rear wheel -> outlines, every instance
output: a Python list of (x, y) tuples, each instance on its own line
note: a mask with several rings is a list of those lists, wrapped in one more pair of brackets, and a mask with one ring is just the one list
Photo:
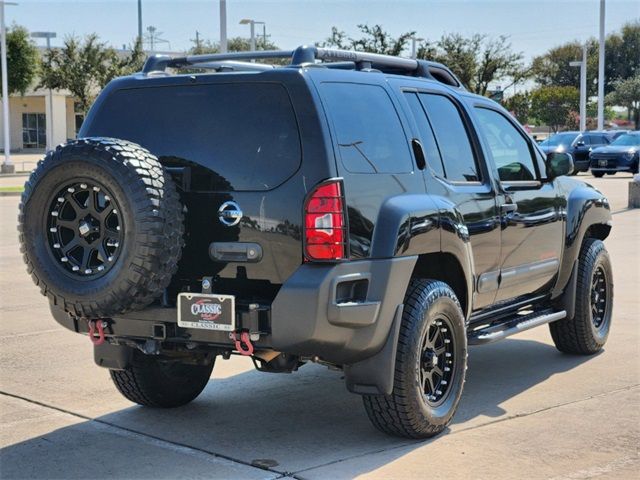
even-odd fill
[(160, 356), (145, 355), (136, 351), (132, 364), (127, 370), (110, 370), (111, 377), (116, 387), (123, 396), (129, 400), (144, 406), (168, 408), (182, 406), (192, 401), (203, 391), (210, 377), (214, 364), (214, 358), (202, 364), (192, 364), (182, 363), (175, 360)]
[(612, 318), (613, 292), (612, 270), (609, 256), (603, 242), (597, 239), (587, 238), (582, 246), (578, 263), (576, 300), (575, 313), (572, 319), (563, 319), (550, 324), (550, 331), (555, 344), (560, 351), (567, 353), (590, 355), (600, 351), (606, 342), (609, 332)]
[(455, 294), (449, 286), (441, 281), (418, 279), (412, 281), (407, 292), (397, 349), (393, 392), (389, 395), (363, 395), (365, 410), (374, 425), (384, 433), (411, 438), (426, 438), (442, 432), (451, 420), (459, 403), (465, 379), (467, 360), (467, 346), (464, 316)]

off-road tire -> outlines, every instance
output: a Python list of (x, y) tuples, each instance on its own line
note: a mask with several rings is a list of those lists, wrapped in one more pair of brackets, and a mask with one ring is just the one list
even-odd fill
[[(464, 316), (455, 293), (448, 285), (440, 281), (420, 279), (415, 279), (410, 282), (405, 298), (404, 309), (397, 348), (393, 390), (390, 395), (363, 395), (363, 400), (366, 411), (373, 425), (384, 433), (407, 438), (429, 438), (443, 431), (451, 420), (458, 406), (464, 384), (467, 365), (467, 342)], [(448, 393), (439, 406), (434, 407), (428, 403), (420, 379), (422, 344), (425, 333), (433, 319), (447, 317), (454, 339), (455, 363), (452, 368), (454, 373), (450, 383)]]
[(119, 392), (130, 401), (147, 407), (170, 408), (184, 405), (192, 401), (203, 391), (210, 377), (214, 364), (214, 358), (210, 363), (203, 365), (181, 363), (159, 356), (146, 355), (136, 351), (132, 365), (127, 370), (110, 370), (111, 378)]
[[(77, 317), (90, 318), (102, 318), (145, 307), (162, 294), (176, 270), (183, 246), (183, 218), (182, 207), (174, 182), (154, 155), (139, 145), (121, 140), (106, 138), (85, 138), (59, 146), (40, 161), (26, 183), (19, 210), (19, 236), (23, 257), (34, 282), (53, 305), (66, 311)], [(123, 224), (123, 241), (118, 256), (103, 276), (93, 279), (70, 274), (51, 251), (46, 223), (52, 196), (67, 184), (87, 178), (96, 181), (110, 191), (119, 208), (118, 219)]]
[[(560, 320), (550, 323), (549, 327), (554, 343), (558, 350), (565, 353), (588, 355), (594, 354), (602, 349), (607, 340), (611, 325), (613, 301), (613, 280), (611, 262), (604, 244), (600, 239), (586, 238), (583, 243), (578, 260), (576, 301), (574, 318)], [(600, 267), (606, 279), (606, 305), (601, 324), (596, 326), (593, 319), (591, 298), (594, 274)]]

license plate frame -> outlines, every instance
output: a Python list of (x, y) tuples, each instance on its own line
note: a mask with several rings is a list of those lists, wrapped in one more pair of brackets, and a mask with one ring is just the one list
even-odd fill
[(178, 295), (177, 302), (177, 314), (178, 326), (182, 328), (216, 331), (231, 332), (235, 330), (236, 321), (235, 308), (235, 296), (231, 295), (182, 292)]
[(608, 161), (605, 159), (602, 159), (598, 160), (598, 166), (601, 167), (606, 167), (608, 165)]

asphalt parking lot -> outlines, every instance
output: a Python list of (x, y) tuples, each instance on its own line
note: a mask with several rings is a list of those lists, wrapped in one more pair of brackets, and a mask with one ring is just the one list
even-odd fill
[(246, 357), (218, 362), (206, 391), (191, 405), (173, 410), (154, 410), (135, 406), (120, 396), (111, 383), (108, 372), (93, 365), (91, 342), (58, 326), (51, 317), (46, 302), (27, 275), (20, 255), (15, 227), (18, 197), (0, 197), (1, 232), (0, 237), (0, 477), (4, 478), (272, 478), (329, 479), (353, 478), (548, 479), (637, 478), (640, 470), (640, 329), (638, 312), (640, 308), (640, 209), (627, 210), (627, 185), (631, 177), (625, 174), (596, 179), (588, 175), (580, 175), (610, 196), (615, 227), (606, 243), (613, 260), (615, 288), (614, 316), (611, 335), (603, 352), (593, 357), (566, 356), (554, 349), (547, 327), (541, 327), (493, 345), (471, 348), (467, 384), (455, 421), (443, 435), (429, 441), (415, 442), (388, 437), (377, 432), (369, 423), (358, 396), (347, 393), (340, 374), (312, 364), (289, 376), (258, 373)]

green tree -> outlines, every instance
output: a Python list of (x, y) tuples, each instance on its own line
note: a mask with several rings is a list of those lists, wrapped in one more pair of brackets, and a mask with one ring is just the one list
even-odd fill
[[(577, 40), (551, 49), (546, 53), (533, 59), (531, 68), (532, 76), (537, 83), (542, 86), (559, 86), (578, 87), (580, 80), (580, 68), (572, 67), (568, 64), (573, 61), (580, 61), (582, 58), (582, 45)], [(596, 41), (592, 39), (587, 42), (587, 78), (592, 80), (597, 77), (598, 61), (598, 46)], [(592, 81), (587, 81), (588, 95), (592, 95), (596, 93), (597, 87)]]
[(640, 18), (623, 26), (620, 33), (613, 33), (608, 36), (606, 40), (605, 51), (605, 77), (608, 81), (604, 88), (607, 93), (613, 91), (615, 82), (621, 81), (631, 78), (640, 73)]
[(382, 26), (377, 24), (372, 26), (365, 24), (359, 24), (357, 27), (362, 35), (358, 38), (349, 37), (344, 31), (339, 31), (336, 27), (332, 27), (331, 35), (322, 42), (316, 44), (321, 47), (327, 47), (398, 56), (406, 49), (411, 37), (416, 33), (412, 31), (400, 34), (398, 37), (394, 37), (388, 32), (383, 30)]
[(579, 92), (577, 88), (565, 86), (544, 86), (534, 90), (531, 94), (531, 115), (543, 123), (549, 126), (554, 132), (558, 131), (560, 127), (565, 126), (569, 118), (571, 112), (576, 112), (579, 107)]
[(605, 100), (609, 105), (622, 106), (626, 107), (635, 124), (635, 130), (640, 129), (640, 73), (638, 73), (634, 76), (625, 80), (621, 80), (614, 82), (614, 90), (606, 96)]
[(6, 38), (7, 50), (8, 88), (9, 94), (16, 93), (23, 95), (35, 79), (38, 72), (39, 62), (38, 50), (31, 40), (28, 31), (22, 26), (13, 25), (7, 32), (7, 40)]
[[(612, 92), (614, 82), (632, 77), (640, 71), (640, 20), (635, 20), (623, 26), (619, 33), (615, 32), (607, 36), (605, 44), (605, 93)], [(579, 86), (580, 68), (569, 67), (569, 62), (582, 60), (582, 43), (574, 41), (552, 48), (546, 53), (535, 58), (532, 62), (532, 74), (535, 81), (541, 86)], [(586, 41), (587, 49), (587, 79), (588, 95), (595, 95), (597, 91), (597, 83), (593, 81), (597, 79), (598, 63), (598, 42), (592, 38)]]
[(448, 66), (469, 90), (482, 95), (486, 95), (490, 84), (497, 81), (501, 81), (509, 79), (511, 83), (503, 87), (503, 89), (511, 85), (516, 81), (520, 81), (527, 77), (528, 72), (523, 62), (523, 55), (512, 50), (511, 44), (506, 36), (501, 36), (492, 39), (484, 35), (476, 34), (469, 37), (465, 37), (457, 33), (443, 35), (437, 42), (426, 42), (421, 45), (417, 53), (418, 58), (438, 61)]
[(531, 94), (528, 92), (524, 92), (520, 93), (517, 93), (505, 99), (504, 103), (504, 107), (514, 115), (520, 123), (524, 124), (528, 123), (531, 107)]
[(80, 109), (83, 113), (87, 111), (100, 89), (116, 76), (129, 74), (139, 70), (142, 64), (144, 54), (140, 45), (136, 43), (131, 54), (123, 56), (119, 56), (114, 49), (107, 47), (105, 43), (101, 42), (96, 34), (92, 34), (81, 40), (75, 37), (67, 37), (62, 48), (57, 48), (47, 52), (42, 63), (40, 86), (56, 90), (63, 89), (69, 90), (76, 99)]
[[(191, 41), (194, 45), (190, 48), (189, 53), (194, 55), (199, 54), (211, 54), (220, 53), (219, 43), (207, 39), (205, 40), (198, 40), (192, 39)], [(230, 52), (250, 51), (251, 43), (249, 38), (239, 37), (233, 37), (228, 39), (227, 44), (227, 50)], [(279, 48), (276, 44), (267, 39), (266, 43), (263, 37), (260, 36), (256, 38), (256, 50), (278, 50)]]

